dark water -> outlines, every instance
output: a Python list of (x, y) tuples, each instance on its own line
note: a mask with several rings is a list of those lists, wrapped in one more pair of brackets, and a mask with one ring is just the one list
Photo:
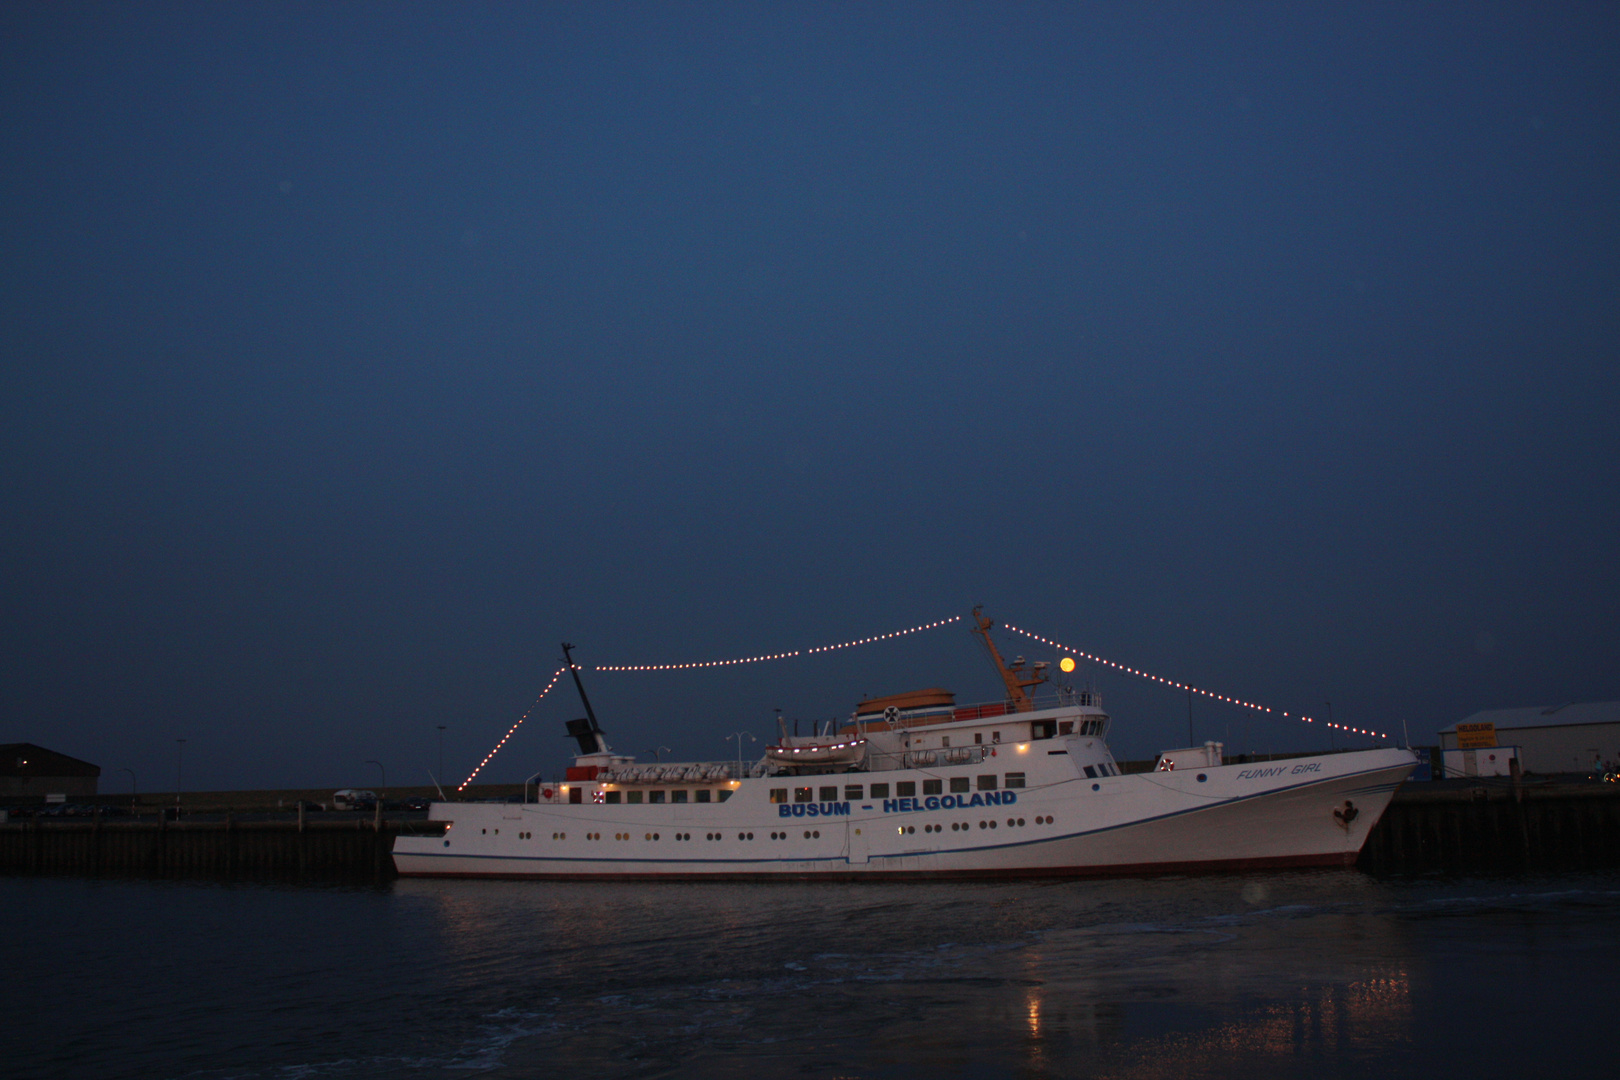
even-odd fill
[(1620, 874), (1393, 884), (1336, 871), (1130, 881), (946, 885), (611, 885), (412, 881), (366, 890), (15, 878), (0, 880), (0, 1075), (7, 1077), (186, 1077), (298, 1080), (374, 1077), (1155, 1077), (1468, 1077), (1614, 1075), (1613, 1020), (1620, 997)]

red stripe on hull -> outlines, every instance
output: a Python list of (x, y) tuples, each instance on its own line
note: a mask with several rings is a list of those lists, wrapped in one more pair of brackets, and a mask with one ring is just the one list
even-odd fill
[(829, 871), (810, 873), (731, 872), (705, 873), (670, 872), (648, 873), (518, 873), (494, 872), (400, 872), (400, 877), (413, 878), (584, 881), (782, 881), (799, 882), (821, 880), (842, 881), (961, 880), (1138, 877), (1174, 874), (1198, 874), (1293, 868), (1346, 867), (1355, 865), (1358, 852), (1217, 860), (1062, 867), (1041, 867), (962, 871)]

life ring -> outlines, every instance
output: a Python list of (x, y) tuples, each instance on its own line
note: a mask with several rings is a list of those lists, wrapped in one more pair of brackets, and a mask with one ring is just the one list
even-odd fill
[(997, 756), (998, 752), (994, 747), (991, 751), (991, 756), (993, 757)]
[(892, 705), (884, 709), (884, 720), (891, 724), (897, 721), (899, 717), (899, 711), (898, 707)]
[(548, 800), (551, 799), (553, 794), (552, 789), (547, 788), (542, 790), (542, 794), (544, 798)]

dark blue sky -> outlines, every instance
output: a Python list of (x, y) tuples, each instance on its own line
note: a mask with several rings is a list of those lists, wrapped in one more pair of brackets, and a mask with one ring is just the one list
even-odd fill
[[(1611, 4), (947, 5), (51, 4), (0, 7), (0, 193), (5, 635), (0, 741), (30, 740), (101, 764), (105, 789), (173, 787), (175, 738), (185, 738), (187, 788), (368, 784), (427, 780), (444, 723), (446, 772), (460, 780), (530, 705), (571, 639), (582, 663), (658, 663), (804, 648), (962, 614), (979, 601), (995, 616), (1109, 658), (1272, 706), (1425, 737), (1479, 708), (1620, 697), (1620, 10)], [(615, 748), (725, 758), (728, 731), (769, 735), (773, 707), (806, 720), (846, 714), (861, 696), (943, 684), (970, 701), (999, 688), (962, 624), (882, 646), (721, 672), (586, 675)], [(1186, 699), (1132, 677), (1090, 671), (1116, 717), (1116, 752), (1140, 757), (1186, 739)], [(554, 691), (484, 775), (506, 781), (562, 765), (574, 699)], [(1265, 749), (1320, 744), (1322, 732), (1200, 704), (1196, 734)]]

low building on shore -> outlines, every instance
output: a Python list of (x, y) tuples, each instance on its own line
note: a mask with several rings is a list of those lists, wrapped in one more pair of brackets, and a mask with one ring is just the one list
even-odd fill
[(1589, 773), (1620, 761), (1620, 701), (1484, 710), (1439, 732), (1442, 750), (1468, 749), (1469, 736), (1478, 736), (1487, 724), (1494, 733), (1494, 745), (1502, 747), (1516, 746), (1522, 770), (1538, 773)]
[(18, 800), (33, 801), (62, 795), (67, 801), (96, 796), (100, 770), (99, 766), (29, 743), (0, 744), (0, 800)]

